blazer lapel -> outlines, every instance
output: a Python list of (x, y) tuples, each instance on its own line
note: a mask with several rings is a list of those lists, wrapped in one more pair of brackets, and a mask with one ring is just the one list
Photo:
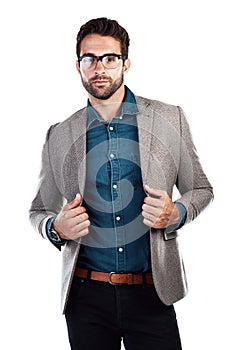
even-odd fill
[[(73, 175), (78, 174), (77, 180), (79, 185), (79, 192), (83, 195), (84, 193), (86, 177), (86, 140), (87, 118), (87, 109), (85, 108), (77, 117), (72, 120), (71, 125), (71, 129), (72, 141), (76, 157), (76, 162), (73, 161), (70, 165), (73, 170), (72, 171)], [(139, 145), (141, 168), (142, 174), (143, 184), (148, 184), (149, 178), (149, 167), (150, 161), (149, 161), (151, 146), (152, 139), (153, 116), (153, 112), (148, 102), (143, 101), (137, 99), (137, 104), (139, 109), (139, 113), (137, 116), (137, 120), (139, 139)], [(74, 184), (73, 179), (70, 184), (71, 190), (74, 188)]]
[(152, 131), (153, 117), (151, 116), (151, 112), (147, 105), (146, 106), (141, 104), (137, 101), (138, 107), (140, 112), (137, 116), (137, 120), (139, 139), (139, 146), (140, 154), (141, 168), (142, 174), (143, 184), (148, 184), (149, 166), (150, 162), (149, 161), (151, 145), (152, 138), (152, 134), (151, 129)]
[[(85, 108), (80, 115), (78, 113), (78, 117), (73, 119), (71, 123), (71, 131), (74, 150), (75, 155), (76, 159), (73, 159), (72, 165), (71, 165), (73, 169), (73, 173), (77, 179), (80, 194), (83, 196), (84, 192), (86, 177), (86, 139), (87, 117), (87, 109)], [(71, 183), (71, 190), (74, 186), (74, 183)]]

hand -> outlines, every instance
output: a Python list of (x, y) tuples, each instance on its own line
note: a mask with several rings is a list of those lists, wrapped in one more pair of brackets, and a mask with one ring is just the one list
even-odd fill
[(80, 194), (77, 194), (74, 200), (64, 206), (56, 218), (54, 222), (54, 228), (59, 235), (63, 239), (70, 240), (74, 240), (83, 236), (87, 235), (89, 232), (90, 221), (87, 219), (89, 218), (85, 208), (86, 207), (80, 206), (82, 198)]
[(142, 207), (143, 211), (142, 212), (143, 218), (144, 216), (143, 223), (152, 228), (161, 229), (165, 228), (171, 225), (178, 224), (180, 220), (180, 213), (178, 208), (175, 203), (173, 203), (171, 199), (165, 191), (160, 190), (151, 188), (146, 184), (145, 191), (150, 195), (144, 199), (144, 203)]

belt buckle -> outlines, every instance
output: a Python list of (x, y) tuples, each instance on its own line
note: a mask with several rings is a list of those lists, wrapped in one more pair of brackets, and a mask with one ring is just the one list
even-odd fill
[(122, 285), (122, 283), (116, 283), (111, 281), (111, 276), (114, 274), (120, 274), (116, 272), (110, 272), (108, 275), (108, 283), (112, 285)]

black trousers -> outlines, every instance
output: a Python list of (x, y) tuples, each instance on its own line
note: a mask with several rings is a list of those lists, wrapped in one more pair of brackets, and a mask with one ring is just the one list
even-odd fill
[(174, 307), (164, 305), (160, 300), (153, 285), (124, 285), (118, 286), (103, 282), (81, 279), (75, 276), (72, 285), (65, 315), (68, 329), (69, 340), (72, 350), (120, 350), (122, 338), (126, 350), (181, 350), (181, 344)]

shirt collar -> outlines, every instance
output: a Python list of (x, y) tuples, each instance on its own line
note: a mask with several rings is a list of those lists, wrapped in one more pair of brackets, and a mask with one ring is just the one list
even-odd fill
[[(139, 110), (137, 104), (136, 99), (132, 91), (126, 86), (125, 87), (125, 94), (121, 108), (120, 112), (118, 114), (115, 118), (120, 118), (124, 116), (125, 115), (135, 115), (139, 113)], [(94, 121), (95, 120), (99, 120), (97, 121), (103, 122), (103, 120), (97, 112), (91, 105), (89, 99), (87, 103), (88, 119), (88, 129)]]

